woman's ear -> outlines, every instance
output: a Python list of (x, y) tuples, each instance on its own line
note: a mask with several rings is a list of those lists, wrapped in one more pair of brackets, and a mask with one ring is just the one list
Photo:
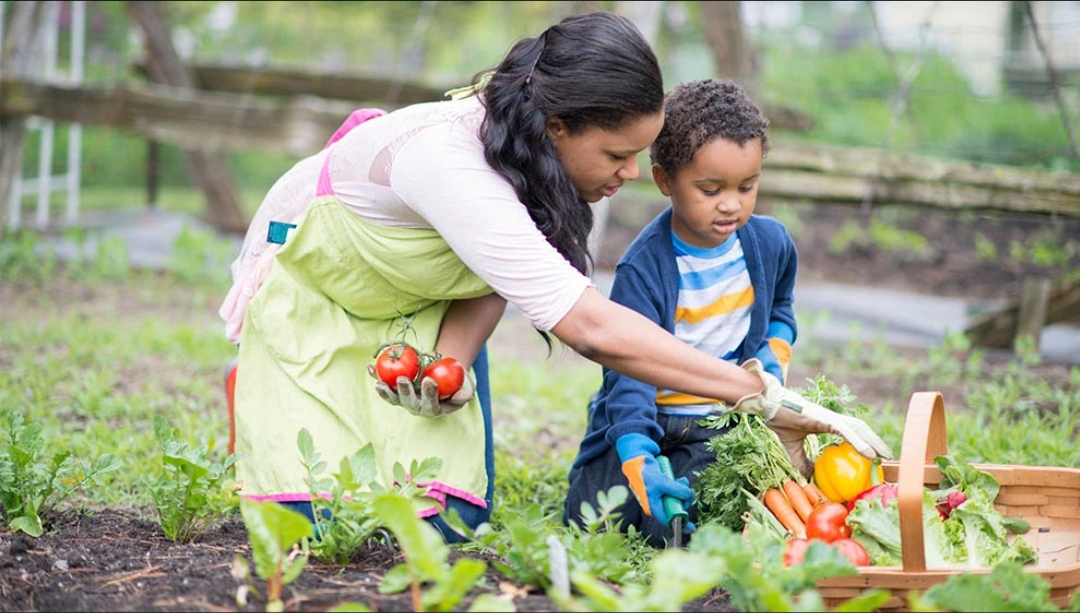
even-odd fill
[(568, 134), (567, 126), (562, 120), (556, 117), (551, 117), (546, 122), (546, 132), (549, 138), (556, 141)]
[(651, 168), (654, 182), (664, 196), (670, 196), (672, 192), (670, 185), (670, 181), (671, 179), (664, 169), (658, 164), (653, 164)]

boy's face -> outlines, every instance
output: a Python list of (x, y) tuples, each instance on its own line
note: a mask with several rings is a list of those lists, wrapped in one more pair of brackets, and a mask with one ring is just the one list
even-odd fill
[(670, 176), (655, 164), (652, 169), (654, 180), (661, 192), (671, 200), (673, 207), (673, 230), (680, 239), (695, 247), (710, 248), (720, 245), (748, 221), (755, 208), (763, 157), (760, 139), (749, 140), (743, 147), (733, 141), (716, 138), (698, 149), (690, 163), (678, 169), (674, 176)]

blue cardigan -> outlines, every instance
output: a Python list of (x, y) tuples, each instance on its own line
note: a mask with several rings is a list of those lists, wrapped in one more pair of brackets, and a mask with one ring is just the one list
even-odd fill
[[(737, 231), (745, 255), (747, 267), (755, 294), (749, 331), (737, 353), (739, 364), (752, 357), (765, 340), (770, 322), (779, 322), (791, 327), (793, 343), (797, 328), (793, 307), (797, 260), (797, 251), (793, 240), (784, 226), (771, 216), (753, 215), (747, 223)], [(672, 210), (670, 206), (643, 229), (618, 262), (610, 298), (636, 311), (674, 334), (674, 315), (677, 304), (679, 274), (671, 234)], [(657, 387), (604, 368), (601, 388), (590, 399), (588, 431), (582, 441), (574, 466), (583, 465), (606, 452), (624, 434), (641, 433), (658, 442), (664, 434), (656, 419)]]

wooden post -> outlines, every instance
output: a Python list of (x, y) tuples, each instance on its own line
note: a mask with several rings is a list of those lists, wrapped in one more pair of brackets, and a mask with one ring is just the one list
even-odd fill
[(1046, 322), (1047, 310), (1051, 286), (1051, 279), (1043, 277), (1026, 278), (1023, 283), (1019, 306), (1016, 335), (1014, 341), (1014, 351), (1018, 352), (1025, 341), (1029, 341), (1032, 350), (1038, 354), (1040, 347), (1040, 338), (1042, 330)]
[(147, 174), (146, 178), (147, 200), (147, 205), (150, 210), (156, 210), (158, 206), (158, 194), (160, 149), (158, 141), (151, 139), (147, 139)]

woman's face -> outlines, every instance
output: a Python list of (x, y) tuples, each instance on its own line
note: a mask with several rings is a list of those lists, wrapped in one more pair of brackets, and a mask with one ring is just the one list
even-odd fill
[(562, 165), (581, 196), (587, 202), (594, 203), (617, 192), (624, 182), (637, 179), (639, 175), (637, 155), (653, 142), (662, 128), (664, 116), (662, 111), (649, 115), (632, 120), (618, 130), (610, 131), (595, 126), (587, 128), (575, 134), (571, 134), (562, 121), (557, 119), (549, 119), (547, 132), (555, 147)]

